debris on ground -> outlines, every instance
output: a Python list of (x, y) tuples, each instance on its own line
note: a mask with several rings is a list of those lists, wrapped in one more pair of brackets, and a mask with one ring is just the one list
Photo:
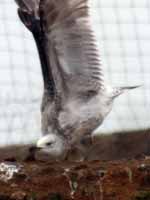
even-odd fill
[[(0, 167), (0, 200), (68, 200), (72, 199), (77, 200), (150, 200), (150, 172), (149, 168), (150, 164), (150, 159), (141, 159), (139, 160), (134, 159), (130, 160), (110, 161), (97, 161), (75, 162), (64, 162), (32, 161), (28, 161), (1, 162)], [(2, 172), (4, 174), (2, 177)]]

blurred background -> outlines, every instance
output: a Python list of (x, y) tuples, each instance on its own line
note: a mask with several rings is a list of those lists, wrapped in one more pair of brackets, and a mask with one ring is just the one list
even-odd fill
[[(143, 86), (139, 89), (134, 90), (121, 96), (116, 101), (113, 110), (106, 119), (103, 125), (97, 131), (99, 134), (104, 133), (108, 134), (111, 133), (138, 130), (148, 130), (150, 127), (150, 4), (149, 0), (91, 0), (91, 8), (92, 24), (98, 40), (98, 45), (101, 57), (101, 61), (107, 82), (114, 86), (139, 85)], [(0, 146), (12, 144), (31, 143), (41, 136), (40, 125), (40, 108), (43, 86), (40, 65), (35, 44), (30, 33), (20, 21), (17, 15), (17, 7), (13, 0), (1, 0), (0, 3)]]

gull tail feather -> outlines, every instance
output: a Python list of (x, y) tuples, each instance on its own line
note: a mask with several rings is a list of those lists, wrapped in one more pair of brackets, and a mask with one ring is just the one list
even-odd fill
[(141, 85), (135, 85), (137, 86), (132, 86), (118, 87), (114, 88), (112, 94), (112, 98), (114, 98), (121, 95), (122, 94), (127, 91), (129, 91), (133, 89), (135, 89), (141, 87)]

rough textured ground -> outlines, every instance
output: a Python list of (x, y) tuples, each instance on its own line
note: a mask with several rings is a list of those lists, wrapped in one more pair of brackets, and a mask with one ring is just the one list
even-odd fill
[[(27, 147), (23, 147), (23, 151), (20, 147), (13, 147), (2, 149), (0, 152), (0, 164), (8, 161), (12, 164), (18, 164), (22, 166), (21, 171), (15, 175), (12, 179), (5, 181), (1, 172), (0, 175), (0, 200), (67, 200), (71, 199), (80, 200), (150, 200), (150, 163), (149, 152), (146, 151), (147, 155), (146, 157), (142, 147), (139, 153), (139, 149), (144, 141), (135, 138), (131, 142), (128, 138), (130, 147), (132, 142), (134, 145), (133, 158), (128, 159), (129, 153), (124, 154), (124, 159), (120, 157), (121, 152), (118, 152), (118, 158), (116, 153), (115, 159), (110, 160), (111, 155), (105, 154), (103, 152), (103, 160), (95, 161), (97, 160), (81, 162), (61, 162), (39, 161), (23, 161), (23, 156), (20, 160), (21, 155)], [(121, 147), (126, 149), (126, 153), (133, 148), (128, 148), (127, 144)], [(108, 145), (104, 148), (105, 152), (109, 147)], [(113, 146), (112, 151), (116, 151), (115, 146)], [(97, 146), (96, 142), (96, 151), (98, 151)], [(142, 134), (140, 138), (144, 138)]]
[(150, 200), (150, 159), (144, 159), (140, 160), (116, 161), (110, 162), (94, 161), (78, 163), (65, 162), (63, 163), (33, 162), (20, 162), (23, 166), (22, 172), (18, 174), (12, 179), (5, 182), (2, 179), (0, 182), (0, 200), (9, 199), (13, 199), (20, 200), (24, 199), (35, 200), (37, 199), (42, 200), (60, 200), (62, 199), (67, 200), (71, 199), (80, 200), (80, 199), (85, 200)]

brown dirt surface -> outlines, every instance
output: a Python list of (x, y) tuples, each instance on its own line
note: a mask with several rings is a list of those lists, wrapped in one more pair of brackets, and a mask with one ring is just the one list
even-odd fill
[[(19, 162), (17, 163), (23, 166), (21, 173), (15, 175), (12, 179), (5, 182), (1, 180), (0, 183), (0, 200), (4, 200), (6, 199), (11, 200), (15, 199), (16, 200), (67, 200), (71, 199), (80, 200), (144, 200), (150, 200), (150, 159), (146, 157), (146, 158), (140, 160), (132, 159), (134, 160), (111, 161), (98, 161), (76, 162), (59, 162), (37, 161)], [(12, 161), (12, 163), (16, 163), (16, 161)]]
[(12, 179), (5, 182), (1, 180), (0, 183), (0, 200), (8, 199), (25, 200), (23, 199), (32, 200), (62, 200), (60, 199), (67, 200), (71, 199), (80, 200), (150, 200), (150, 158), (144, 158), (146, 159), (137, 160), (107, 161), (99, 161), (77, 162), (57, 162), (39, 161), (17, 162), (23, 166), (23, 171), (12, 178)]
[[(21, 171), (13, 176), (13, 178), (7, 181), (3, 180), (0, 172), (0, 200), (68, 200), (72, 199), (77, 200), (150, 200), (150, 157), (148, 156), (149, 152), (147, 146), (143, 148), (143, 145), (140, 151), (140, 143), (146, 140), (134, 139), (133, 138), (132, 143), (136, 143), (136, 147), (132, 145), (125, 145), (129, 142), (123, 142), (127, 152), (134, 148), (133, 158), (129, 158), (129, 153), (125, 154), (123, 150), (124, 159), (120, 159), (121, 155), (121, 152), (116, 153), (117, 151), (116, 147), (120, 140), (121, 143), (121, 137), (117, 135), (117, 140), (112, 140), (111, 146), (113, 145), (112, 149), (115, 153), (99, 154), (100, 158), (102, 154), (103, 159), (78, 162), (68, 161), (58, 162), (34, 160), (28, 161), (23, 159), (24, 152), (29, 148), (28, 146), (16, 147), (8, 147), (0, 150), (0, 164), (7, 162), (11, 164), (22, 166)], [(104, 153), (109, 148), (107, 144)], [(97, 142), (96, 144), (96, 149), (98, 152)], [(111, 159), (111, 155), (116, 155)], [(147, 156), (144, 155), (146, 151)], [(110, 138), (109, 143), (110, 145)]]

